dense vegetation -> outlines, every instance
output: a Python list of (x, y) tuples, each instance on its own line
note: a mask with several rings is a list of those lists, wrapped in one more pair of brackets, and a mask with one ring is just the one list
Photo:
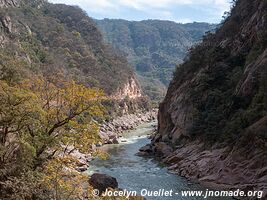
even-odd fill
[(138, 103), (145, 109), (148, 105), (147, 101), (124, 99), (119, 102), (108, 98), (112, 94), (125, 84), (128, 79), (134, 77), (133, 71), (128, 65), (126, 59), (115, 53), (111, 46), (105, 44), (100, 33), (92, 20), (80, 8), (63, 5), (54, 5), (42, 0), (21, 1), (9, 0), (0, 5), (0, 199), (7, 200), (44, 199), (83, 199), (87, 197), (92, 199), (89, 192), (88, 177), (83, 175), (76, 170), (77, 165), (81, 164), (79, 160), (71, 155), (74, 150), (87, 154), (105, 156), (91, 147), (101, 141), (98, 135), (98, 124), (106, 119), (105, 113), (119, 112), (121, 108), (110, 109), (110, 105), (129, 104), (129, 109), (135, 109)]
[(215, 25), (204, 23), (179, 24), (174, 22), (155, 20), (149, 20), (137, 22), (133, 22), (124, 20), (115, 20), (106, 19), (102, 20), (96, 20), (97, 24), (103, 32), (106, 40), (122, 51), (127, 56), (128, 60), (135, 68), (139, 75), (139, 80), (144, 91), (152, 100), (160, 100), (165, 94), (166, 87), (172, 78), (172, 75), (176, 65), (181, 63), (186, 55), (190, 47), (200, 41), (205, 32), (215, 29)]
[[(1, 97), (0, 102), (0, 134), (1, 132), (0, 153), (0, 182), (1, 199), (65, 199), (69, 196), (72, 199), (85, 194), (82, 185), (85, 179), (82, 175), (75, 171), (75, 163), (79, 161), (69, 155), (70, 151), (76, 149), (85, 153), (92, 153), (91, 144), (99, 141), (98, 130), (96, 122), (103, 114), (102, 108), (100, 102), (102, 93), (96, 90), (89, 89), (74, 82), (67, 82), (57, 78), (53, 81), (49, 81), (41, 77), (38, 77), (27, 80), (20, 81), (16, 83), (4, 80), (0, 80), (0, 93)], [(65, 170), (69, 168), (69, 172)]]
[[(233, 1), (238, 5), (233, 6), (232, 11), (224, 21), (222, 27), (214, 34), (210, 34), (206, 35), (202, 43), (192, 48), (184, 64), (178, 67), (176, 71), (171, 85), (165, 100), (161, 106), (162, 110), (162, 117), (164, 116), (166, 124), (161, 124), (161, 131), (164, 132), (173, 130), (178, 126), (183, 131), (182, 135), (198, 137), (203, 136), (212, 143), (215, 141), (227, 141), (231, 143), (239, 143), (243, 137), (245, 143), (255, 141), (254, 138), (258, 138), (266, 139), (266, 129), (267, 99), (266, 58), (267, 39), (266, 24), (259, 19), (266, 17), (266, 2), (256, 1), (251, 5), (248, 0)], [(179, 122), (179, 115), (186, 115), (185, 121)], [(173, 114), (177, 110), (183, 110), (178, 113)], [(263, 144), (261, 139), (258, 145)]]
[(8, 16), (11, 18), (12, 28), (11, 33), (5, 37), (16, 37), (11, 41), (18, 40), (21, 46), (18, 50), (22, 54), (27, 54), (32, 61), (42, 65), (42, 67), (36, 66), (37, 70), (53, 71), (60, 70), (69, 75), (75, 80), (88, 86), (102, 88), (106, 93), (110, 94), (120, 87), (124, 83), (134, 74), (123, 57), (115, 53), (111, 46), (107, 45), (103, 42), (101, 34), (93, 21), (80, 8), (64, 5), (55, 5), (49, 4), (44, 1), (30, 1), (32, 5), (26, 5), (16, 8), (7, 8), (1, 12), (1, 16)]

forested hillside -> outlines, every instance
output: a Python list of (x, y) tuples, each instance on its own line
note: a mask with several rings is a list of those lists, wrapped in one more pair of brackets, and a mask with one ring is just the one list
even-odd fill
[(247, 0), (233, 1), (234, 5), (231, 12), (224, 22), (222, 26), (216, 33), (205, 36), (204, 41), (192, 49), (184, 64), (177, 68), (174, 78), (171, 83), (164, 101), (160, 104), (158, 134), (154, 139), (154, 144), (156, 148), (166, 144), (173, 149), (173, 153), (169, 153), (168, 157), (165, 161), (172, 165), (174, 170), (181, 175), (219, 186), (230, 188), (266, 190), (267, 143), (267, 75), (267, 1), (257, 0), (253, 1)]
[(110, 94), (115, 91), (121, 86), (126, 83), (129, 78), (133, 77), (133, 73), (126, 61), (123, 57), (115, 53), (111, 46), (107, 45), (103, 42), (101, 34), (95, 25), (94, 21), (87, 16), (80, 8), (71, 6), (47, 4), (41, 1), (29, 1), (33, 5), (14, 8), (7, 8), (1, 12), (1, 17), (3, 26), (1, 30), (3, 38), (1, 42), (5, 47), (6, 54), (9, 50), (14, 54), (11, 47), (17, 48), (17, 56), (25, 54), (28, 57), (23, 59), (27, 62), (30, 59), (32, 65), (36, 63), (35, 70), (41, 70), (52, 73), (55, 71), (64, 71), (65, 74), (69, 74), (78, 81), (92, 87), (96, 87), (104, 89), (106, 93)]
[(105, 19), (103, 20), (96, 20), (97, 24), (103, 32), (105, 39), (117, 48), (121, 50), (127, 58), (130, 63), (134, 66), (139, 75), (139, 79), (143, 90), (148, 95), (154, 100), (158, 100), (162, 98), (171, 79), (176, 65), (182, 63), (189, 49), (195, 44), (201, 41), (204, 34), (208, 31), (213, 31), (217, 26), (205, 23), (179, 24), (171, 21), (147, 20), (138, 22), (133, 21)]
[(88, 195), (88, 177), (81, 174), (76, 170), (77, 166), (87, 165), (86, 160), (82, 163), (70, 154), (74, 152), (98, 156), (98, 152), (92, 149), (92, 145), (102, 141), (99, 136), (99, 125), (106, 117), (108, 111), (110, 118), (114, 112), (122, 112), (123, 107), (139, 109), (137, 102), (146, 103), (140, 107), (145, 109), (147, 101), (143, 102), (140, 88), (133, 71), (129, 66), (126, 59), (115, 51), (111, 46), (104, 43), (102, 36), (94, 21), (90, 18), (78, 7), (51, 4), (44, 0), (0, 0), (0, 7), (0, 196), (0, 200), (39, 199), (81, 199)]

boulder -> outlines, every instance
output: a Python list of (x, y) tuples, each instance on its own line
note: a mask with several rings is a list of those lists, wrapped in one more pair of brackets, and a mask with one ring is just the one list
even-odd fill
[(109, 138), (109, 137), (106, 132), (100, 131), (99, 130), (99, 135), (101, 139), (106, 140), (110, 139)]
[(166, 157), (171, 155), (173, 151), (173, 149), (165, 143), (163, 142), (158, 142), (160, 143), (155, 143), (152, 149), (154, 154), (159, 157)]
[(85, 166), (81, 167), (77, 167), (76, 170), (79, 172), (84, 172), (88, 170), (89, 169)]
[(105, 174), (95, 173), (91, 176), (91, 177), (89, 181), (90, 185), (95, 189), (98, 189), (100, 194), (104, 192), (108, 188), (114, 188), (112, 189), (118, 188), (118, 183), (116, 179), (116, 178), (110, 176)]
[(145, 157), (151, 156), (151, 154), (147, 152), (141, 151), (135, 154), (136, 156)]
[(152, 146), (149, 144), (148, 144), (144, 146), (139, 149), (139, 151), (143, 152), (152, 153)]
[(119, 144), (118, 140), (116, 139), (118, 138), (114, 138), (113, 140), (112, 138), (112, 143), (115, 144)]
[(152, 145), (148, 144), (140, 148), (138, 153), (134, 154), (137, 156), (149, 156), (153, 155)]

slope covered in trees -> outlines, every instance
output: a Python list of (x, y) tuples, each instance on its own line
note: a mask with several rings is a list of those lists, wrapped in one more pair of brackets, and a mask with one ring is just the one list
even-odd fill
[[(44, 71), (48, 73), (53, 73), (53, 71), (63, 71), (74, 79), (91, 87), (95, 87), (102, 88), (108, 94), (114, 93), (119, 88), (125, 84), (129, 79), (134, 77), (134, 73), (129, 66), (125, 58), (115, 53), (111, 46), (104, 43), (100, 32), (95, 25), (94, 21), (85, 14), (80, 8), (66, 5), (55, 5), (47, 3), (43, 1), (22, 1), (23, 6), (15, 7), (2, 8), (1, 15), (1, 46), (5, 47), (6, 52), (10, 51), (14, 54), (14, 48), (16, 49), (17, 55), (22, 57), (29, 65), (34, 66), (35, 70)], [(30, 59), (31, 63), (28, 62)]]
[(165, 89), (168, 85), (172, 77), (172, 75), (176, 65), (182, 63), (188, 51), (193, 45), (202, 40), (202, 36), (208, 31), (212, 31), (217, 26), (205, 23), (201, 23), (179, 24), (171, 21), (147, 20), (138, 22), (133, 21), (105, 19), (103, 20), (96, 20), (99, 27), (103, 32), (105, 39), (124, 53), (128, 60), (135, 68), (139, 75), (139, 79), (143, 90), (147, 94), (154, 100), (158, 100), (165, 95)]
[(154, 139), (154, 146), (159, 147), (164, 142), (175, 149), (166, 161), (180, 174), (184, 176), (230, 188), (266, 190), (266, 178), (267, 157), (266, 153), (267, 131), (267, 81), (266, 76), (267, 68), (267, 1), (257, 0), (253, 1), (245, 0), (237, 0), (229, 16), (225, 20), (221, 28), (214, 34), (210, 34), (205, 37), (203, 42), (192, 49), (184, 64), (177, 68), (174, 78), (171, 83), (164, 101), (160, 104), (159, 119), (159, 129), (158, 134)]
[[(117, 102), (122, 100), (126, 103), (137, 105), (133, 101), (142, 96), (133, 71), (129, 66), (125, 58), (117, 54), (111, 46), (104, 43), (100, 32), (93, 21), (78, 7), (51, 4), (43, 0), (5, 0), (0, 2), (0, 196), (0, 200), (39, 199), (84, 199), (89, 193), (88, 177), (83, 175), (76, 170), (77, 166), (86, 164), (72, 156), (72, 152), (80, 152), (89, 155), (103, 155), (93, 149), (92, 145), (102, 141), (99, 136), (99, 123), (103, 122), (105, 111), (104, 106), (111, 114)], [(116, 99), (112, 96), (116, 94)]]

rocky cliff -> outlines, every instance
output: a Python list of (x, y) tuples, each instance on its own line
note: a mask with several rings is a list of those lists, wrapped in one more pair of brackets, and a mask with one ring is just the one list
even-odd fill
[(219, 30), (214, 34), (208, 34), (202, 43), (192, 49), (184, 64), (178, 67), (165, 99), (160, 105), (158, 134), (154, 137), (151, 148), (161, 156), (165, 157), (165, 161), (170, 164), (172, 169), (181, 175), (220, 187), (256, 190), (265, 190), (266, 196), (267, 168), (267, 128), (266, 124), (267, 110), (267, 11), (267, 1), (257, 0), (253, 1), (247, 0), (238, 0)]
[(105, 39), (121, 51), (126, 56), (128, 60), (135, 68), (139, 76), (138, 77), (139, 81), (144, 92), (153, 100), (157, 100), (165, 95), (167, 87), (172, 77), (172, 75), (176, 65), (182, 62), (189, 48), (200, 41), (205, 32), (215, 29), (215, 25), (204, 23), (179, 24), (174, 22), (157, 20), (131, 21), (123, 20), (103, 19), (105, 20), (96, 20), (98, 26), (102, 31)]
[(112, 98), (120, 100), (127, 98), (134, 99), (141, 97), (142, 97), (142, 95), (140, 87), (138, 82), (135, 78), (131, 77), (130, 77), (128, 81), (120, 88), (119, 88), (115, 94), (111, 96)]

